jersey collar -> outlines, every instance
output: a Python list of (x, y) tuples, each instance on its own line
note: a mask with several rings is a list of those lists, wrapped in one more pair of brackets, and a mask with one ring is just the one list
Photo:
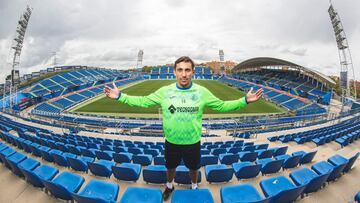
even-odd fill
[(186, 88), (179, 87), (178, 84), (179, 83), (176, 83), (176, 87), (180, 90), (187, 90), (191, 88), (192, 86), (192, 80), (190, 83), (190, 86)]

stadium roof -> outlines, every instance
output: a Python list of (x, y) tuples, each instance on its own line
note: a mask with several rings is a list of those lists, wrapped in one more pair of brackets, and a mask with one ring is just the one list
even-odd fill
[(319, 72), (291, 62), (284, 60), (275, 58), (267, 57), (255, 57), (257, 58), (252, 58), (244, 61), (240, 63), (234, 67), (233, 71), (244, 69), (249, 70), (249, 69), (262, 67), (269, 66), (286, 66), (291, 67), (303, 72), (307, 75), (311, 76), (323, 82), (329, 83), (334, 85), (335, 83), (331, 78)]

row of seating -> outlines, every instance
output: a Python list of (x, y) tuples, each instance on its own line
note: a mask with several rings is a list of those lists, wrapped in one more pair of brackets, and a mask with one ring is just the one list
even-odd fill
[(221, 199), (222, 203), (247, 202), (259, 202), (263, 203), (272, 202), (276, 203), (291, 202), (295, 201), (299, 196), (317, 191), (318, 190), (325, 186), (326, 182), (334, 181), (342, 175), (340, 174), (349, 172), (354, 163), (360, 154), (358, 153), (349, 159), (344, 158), (340, 155), (335, 155), (329, 158), (328, 161), (323, 161), (315, 164), (310, 168), (304, 168), (293, 171), (289, 174), (290, 180), (284, 176), (279, 176), (260, 181), (260, 187), (265, 195), (265, 199), (261, 196), (254, 186), (250, 184), (245, 184), (223, 187), (220, 191)]
[[(0, 143), (0, 162), (2, 162), (14, 172), (17, 176), (25, 178), (26, 181), (35, 187), (44, 188), (46, 193), (49, 193), (56, 198), (64, 200), (74, 200), (79, 203), (92, 202), (116, 202), (120, 188), (118, 184), (100, 180), (91, 179), (84, 187), (80, 193), (79, 190), (85, 182), (85, 180), (82, 176), (66, 171), (59, 174), (59, 170), (56, 168), (45, 164), (41, 165), (37, 160), (27, 157), (21, 153), (17, 152), (5, 144)], [(146, 188), (129, 186), (124, 193), (120, 201), (122, 203), (134, 203), (138, 202), (157, 203), (162, 202), (162, 197), (160, 189)], [(187, 202), (191, 200), (198, 202), (206, 202), (213, 203), (214, 201), (209, 189), (200, 189), (198, 190), (176, 190), (172, 196), (171, 203)], [(187, 184), (189, 183), (182, 180), (188, 172), (183, 170), (175, 179), (181, 184)], [(123, 176), (127, 173), (123, 171), (119, 174)], [(191, 181), (189, 179), (185, 181)]]

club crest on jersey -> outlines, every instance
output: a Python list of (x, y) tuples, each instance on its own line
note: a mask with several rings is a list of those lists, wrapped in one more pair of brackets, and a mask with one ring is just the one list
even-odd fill
[(197, 95), (196, 94), (192, 94), (191, 99), (191, 100), (195, 102), (196, 101), (199, 99)]

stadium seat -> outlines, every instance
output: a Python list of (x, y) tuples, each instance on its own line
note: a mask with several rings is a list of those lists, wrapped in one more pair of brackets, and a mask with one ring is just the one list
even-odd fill
[(357, 153), (349, 159), (347, 159), (343, 157), (340, 155), (335, 155), (329, 158), (328, 161), (329, 162), (335, 166), (340, 165), (344, 163), (346, 163), (346, 165), (344, 169), (343, 168), (343, 172), (349, 172), (349, 171), (354, 164), (358, 157), (359, 157), (360, 153), (359, 151), (358, 153)]
[(272, 197), (272, 201), (270, 202), (279, 203), (292, 202), (296, 200), (303, 192), (303, 189), (304, 191), (306, 185), (300, 186), (295, 186), (290, 180), (283, 176), (279, 176), (267, 179), (260, 182), (260, 186), (262, 189), (266, 197)]
[(159, 155), (155, 157), (154, 158), (154, 165), (165, 165), (166, 164), (165, 157), (163, 155)]
[(262, 175), (271, 174), (269, 173), (274, 173), (278, 172), (281, 168), (284, 162), (284, 160), (274, 160), (271, 158), (266, 158), (264, 159), (260, 159), (256, 160), (256, 164), (257, 164), (261, 165), (261, 171)]
[(220, 153), (219, 158), (221, 164), (230, 165), (239, 161), (239, 156), (238, 154), (224, 153), (225, 154), (221, 154)]
[(94, 160), (94, 158), (90, 157), (82, 156), (78, 158), (67, 157), (67, 162), (68, 160), (69, 165), (73, 170), (85, 172), (87, 173), (88, 171), (88, 162), (93, 162)]
[(214, 203), (214, 200), (209, 190), (207, 189), (198, 189), (194, 190), (188, 189), (184, 189), (186, 190), (175, 190), (172, 195), (171, 202), (172, 203), (194, 202), (201, 203)]
[(313, 171), (307, 168), (303, 168), (297, 170), (290, 173), (290, 177), (297, 186), (301, 186), (305, 185), (304, 193), (309, 193), (314, 192), (320, 189), (325, 184), (330, 173), (326, 173), (321, 175), (319, 175)]
[(291, 156), (287, 154), (283, 155), (280, 155), (276, 157), (274, 157), (278, 160), (284, 160), (283, 167), (282, 165), (283, 169), (285, 169), (297, 167), (298, 163), (299, 165), (300, 160), (302, 157), (301, 155), (293, 156)]
[(238, 180), (243, 179), (247, 179), (256, 177), (260, 172), (261, 168), (261, 165), (259, 164), (254, 164), (251, 162), (238, 162), (240, 163), (236, 163), (232, 164), (232, 168), (233, 166), (234, 173)]
[(257, 159), (258, 155), (258, 153), (256, 152), (239, 152), (239, 157), (240, 161), (244, 162), (245, 161), (253, 162)]
[(88, 162), (88, 167), (92, 174), (99, 176), (106, 177), (110, 178), (110, 177), (112, 174), (112, 166), (115, 166), (115, 162), (110, 161), (106, 160), (99, 160), (95, 162)]
[(119, 188), (118, 184), (113, 183), (105, 181), (96, 180), (92, 179), (87, 184), (82, 190), (80, 193), (76, 194), (77, 193), (72, 193), (73, 198), (76, 202), (80, 203), (99, 202), (103, 203), (108, 202), (115, 202), (117, 198), (119, 190)]
[(213, 165), (206, 165), (205, 167), (205, 171), (206, 179), (210, 184), (214, 182), (218, 183), (219, 182), (227, 182), (231, 180), (233, 176), (233, 170), (232, 168), (228, 168), (226, 165), (222, 164), (215, 164)]
[(85, 179), (82, 176), (65, 171), (52, 180), (43, 180), (43, 184), (45, 185), (46, 190), (50, 192), (54, 197), (59, 198), (65, 200), (72, 200), (73, 198), (71, 194), (74, 193), (78, 192), (78, 191), (84, 182)]
[(41, 150), (42, 158), (47, 161), (50, 162), (54, 162), (54, 158), (53, 154), (62, 154), (62, 152), (60, 150), (54, 149), (49, 150), (51, 151)]
[(240, 185), (235, 185), (222, 187), (220, 190), (221, 202), (224, 203), (238, 203), (242, 202), (261, 203), (268, 203), (271, 201), (271, 197), (267, 198), (263, 198), (256, 189), (255, 187), (250, 184), (242, 184)]
[(355, 195), (354, 200), (357, 201), (359, 203), (360, 203), (360, 191)]
[[(181, 165), (176, 168), (176, 172), (175, 176), (174, 181), (175, 182), (179, 184), (191, 184), (191, 180), (189, 174), (189, 169), (185, 166), (184, 166)], [(200, 183), (201, 181), (201, 172), (202, 171), (198, 170), (198, 174), (197, 183)]]
[(216, 164), (218, 163), (218, 156), (212, 155), (202, 155), (200, 161), (200, 165), (202, 166)]
[(76, 158), (76, 155), (71, 153), (66, 152), (62, 154), (52, 154), (54, 159), (54, 162), (60, 166), (67, 167), (69, 167), (69, 163), (67, 159), (68, 157), (72, 158)]
[(288, 146), (283, 146), (285, 147), (278, 147), (274, 149), (274, 153), (273, 156), (276, 157), (277, 156), (286, 154), (287, 150), (288, 150)]
[(116, 163), (130, 163), (132, 159), (133, 155), (134, 154), (128, 153), (122, 152), (124, 153), (115, 153), (113, 154), (113, 158)]
[(147, 166), (151, 164), (153, 158), (152, 155), (148, 154), (137, 154), (139, 155), (135, 155), (131, 158), (133, 159), (133, 163), (139, 164), (143, 166)]
[(18, 175), (23, 177), (25, 175), (22, 172), (21, 168), (25, 169), (26, 170), (31, 171), (38, 167), (39, 165), (40, 167), (40, 162), (31, 158), (28, 158), (23, 161), (19, 163), (18, 163), (16, 167), (17, 167), (21, 174), (18, 174)]
[(335, 166), (326, 161), (322, 161), (312, 165), (312, 167), (311, 168), (320, 175), (330, 173), (330, 174), (327, 180), (329, 183), (329, 181), (333, 181), (341, 176), (341, 172), (342, 172), (346, 165), (346, 163), (345, 163)]
[(0, 152), (0, 158), (1, 162), (3, 162), (8, 169), (10, 167), (6, 160), (6, 157), (10, 156), (16, 153), (16, 152), (13, 148), (9, 147), (4, 149)]
[(292, 152), (292, 156), (302, 155), (302, 157), (299, 163), (300, 164), (304, 164), (312, 162), (312, 161), (314, 158), (317, 152), (317, 151), (310, 152), (298, 151), (293, 153)]
[(141, 166), (140, 164), (122, 163), (121, 165), (117, 166), (112, 166), (112, 171), (116, 179), (126, 181), (132, 181), (136, 182), (139, 178), (141, 171)]
[(127, 188), (122, 197), (120, 201), (120, 203), (134, 203), (138, 202), (145, 203), (162, 203), (162, 194), (160, 189), (133, 187), (131, 186)]
[(95, 151), (96, 156), (99, 160), (104, 159), (102, 160), (107, 160), (111, 161), (113, 158), (113, 153), (115, 152), (111, 151), (102, 151), (96, 150), (98, 151)]
[(43, 182), (43, 180), (52, 180), (53, 178), (59, 171), (58, 169), (47, 165), (42, 165), (33, 170), (26, 169), (21, 167), (19, 167), (21, 171), (24, 175), (27, 182), (31, 183), (33, 186), (42, 188), (44, 187)]
[(258, 159), (271, 158), (273, 155), (274, 151), (270, 149), (269, 150), (265, 150), (261, 151), (258, 152)]
[(146, 183), (162, 184), (166, 183), (167, 179), (166, 171), (167, 171), (166, 167), (163, 165), (148, 165), (150, 166), (146, 166), (143, 170), (143, 178)]
[(6, 159), (8, 164), (9, 164), (9, 166), (13, 173), (19, 176), (22, 176), (22, 174), (19, 168), (18, 169), (18, 164), (27, 159), (27, 157), (21, 153), (20, 153), (17, 152), (12, 155), (4, 158)]

